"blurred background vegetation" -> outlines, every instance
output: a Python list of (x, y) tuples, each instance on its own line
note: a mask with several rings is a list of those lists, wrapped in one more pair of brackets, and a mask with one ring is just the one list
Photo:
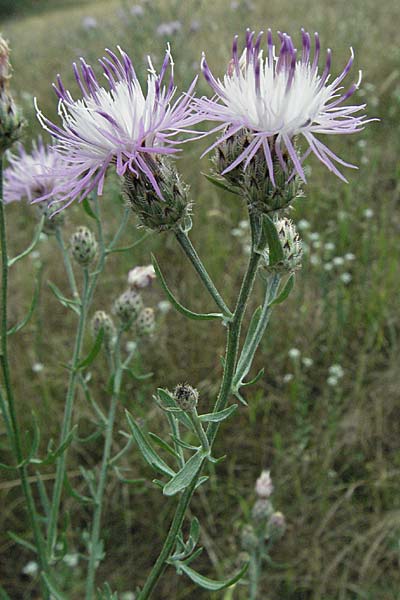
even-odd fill
[[(397, 38), (400, 8), (396, 0), (330, 0), (232, 0), (150, 0), (139, 2), (116, 0), (0, 0), (1, 30), (12, 46), (13, 90), (27, 118), (26, 144), (41, 131), (32, 107), (35, 96), (43, 112), (56, 120), (57, 102), (50, 85), (58, 72), (74, 92), (71, 63), (82, 55), (93, 65), (107, 47), (122, 46), (132, 57), (138, 74), (149, 53), (156, 68), (160, 66), (167, 41), (171, 41), (179, 90), (187, 88), (197, 70), (203, 49), (212, 68), (222, 74), (229, 59), (232, 36), (246, 28), (284, 30), (297, 38), (300, 27), (320, 33), (323, 47), (333, 48), (333, 71), (340, 73), (353, 45), (357, 58), (352, 78), (363, 69), (363, 85), (355, 101), (368, 103), (368, 115), (381, 118), (358, 136), (329, 140), (329, 145), (347, 160), (359, 165), (359, 171), (346, 171), (350, 184), (343, 184), (313, 159), (308, 160), (309, 178), (305, 198), (298, 201), (291, 217), (300, 225), (307, 253), (291, 299), (275, 311), (255, 367), (266, 367), (265, 377), (247, 394), (248, 404), (222, 428), (216, 455), (229, 454), (194, 498), (191, 511), (201, 519), (204, 551), (195, 568), (212, 578), (234, 569), (240, 549), (240, 532), (254, 501), (254, 482), (262, 468), (270, 468), (275, 485), (274, 506), (285, 514), (288, 530), (273, 552), (273, 564), (264, 575), (262, 598), (273, 600), (400, 600), (400, 483), (399, 254), (400, 49)], [(20, 414), (29, 429), (33, 409), (42, 425), (44, 446), (52, 435), (57, 440), (65, 390), (65, 364), (72, 354), (74, 319), (51, 295), (46, 282), (50, 280), (66, 291), (66, 277), (52, 237), (40, 243), (39, 255), (20, 263), (12, 274), (10, 298), (12, 324), (21, 318), (30, 304), (36, 262), (42, 265), (41, 304), (29, 326), (12, 340), (12, 363)], [(219, 356), (223, 354), (224, 331), (213, 323), (194, 324), (172, 312), (160, 317), (157, 336), (142, 353), (143, 368), (155, 374), (147, 383), (127, 382), (124, 404), (154, 431), (163, 433), (163, 421), (151, 399), (154, 388), (188, 381), (199, 389), (205, 413), (213, 404), (221, 371)], [(108, 578), (112, 588), (127, 593), (141, 583), (157, 555), (175, 505), (175, 499), (166, 500), (154, 485), (131, 487), (110, 476), (103, 536), (108, 554), (99, 570), (99, 581)], [(208, 159), (199, 160), (204, 143), (187, 144), (178, 165), (191, 188), (194, 201), (193, 239), (215, 280), (231, 302), (235, 297), (246, 260), (245, 208), (238, 200), (215, 189), (199, 172), (210, 170)], [(171, 237), (153, 235), (133, 253), (111, 257), (93, 309), (107, 309), (125, 285), (127, 271), (135, 265), (148, 263), (151, 250), (156, 253), (173, 290), (193, 311), (215, 310)], [(6, 536), (9, 529), (24, 535), (25, 517), (19, 483), (3, 473), (0, 488), (0, 581), (13, 599), (39, 598), (37, 581), (23, 571), (32, 556)], [(21, 203), (6, 208), (13, 253), (29, 244), (37, 213)], [(94, 469), (101, 459), (101, 441), (95, 440), (70, 451), (69, 475), (76, 488), (85, 492), (78, 465)], [(162, 600), (211, 597), (171, 571), (165, 575), (155, 596)], [(80, 552), (89, 514), (68, 497), (63, 506), (72, 523), (67, 532), (70, 552)], [(122, 209), (119, 183), (111, 176), (101, 203), (109, 235), (115, 230)], [(83, 560), (72, 566), (59, 566), (70, 599), (82, 598)], [(83, 397), (78, 397), (75, 417), (83, 436), (92, 430), (90, 410)], [(134, 449), (124, 460), (131, 477), (152, 476)], [(98, 401), (107, 405), (106, 383), (100, 359), (92, 374)], [(81, 206), (67, 209), (66, 239), (77, 223), (91, 225)], [(246, 600), (246, 589), (239, 587), (212, 596), (224, 600)], [(164, 298), (157, 284), (147, 295), (153, 305)], [(139, 236), (133, 219), (124, 239), (128, 243)], [(210, 92), (200, 77), (197, 95)], [(51, 486), (53, 469), (49, 467), (45, 484)], [(118, 428), (126, 428), (121, 406)], [(115, 434), (115, 452), (124, 440)], [(262, 298), (258, 288), (254, 305)]]

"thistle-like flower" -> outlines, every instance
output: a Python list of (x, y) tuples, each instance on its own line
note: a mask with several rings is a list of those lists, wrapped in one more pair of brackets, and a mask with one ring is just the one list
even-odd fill
[[(59, 100), (59, 112), (62, 122), (62, 128), (55, 125), (38, 110), (38, 117), (42, 125), (57, 141), (56, 148), (64, 162), (63, 169), (64, 180), (60, 190), (60, 200), (66, 206), (75, 200), (81, 201), (95, 188), (101, 196), (107, 167), (114, 164), (118, 175), (146, 180), (161, 199), (162, 193), (149, 159), (158, 155), (172, 155), (178, 151), (175, 137), (200, 119), (192, 110), (191, 97), (195, 82), (194, 80), (187, 93), (172, 102), (175, 92), (172, 57), (168, 47), (160, 73), (157, 75), (149, 57), (149, 74), (147, 80), (147, 96), (143, 92), (130, 59), (122, 49), (118, 48), (120, 57), (110, 50), (106, 50), (106, 56), (99, 60), (108, 83), (108, 89), (100, 85), (91, 66), (81, 59), (80, 67), (73, 65), (74, 73), (83, 98), (74, 100), (70, 92), (66, 90), (59, 75), (54, 87)], [(169, 65), (171, 78), (166, 86), (163, 81)]]
[(128, 276), (128, 283), (132, 288), (136, 288), (141, 289), (150, 286), (152, 282), (156, 277), (155, 271), (153, 265), (148, 265), (146, 266), (138, 266), (129, 271)]
[[(209, 149), (218, 146), (238, 135), (246, 138), (244, 142), (222, 171), (223, 175), (234, 171), (240, 164), (244, 173), (256, 156), (262, 154), (267, 167), (267, 173), (273, 186), (280, 184), (276, 180), (279, 171), (285, 173), (288, 181), (296, 175), (306, 181), (302, 163), (312, 151), (322, 163), (342, 180), (347, 181), (334, 163), (354, 168), (333, 153), (317, 136), (327, 134), (346, 134), (360, 131), (366, 123), (366, 117), (358, 114), (366, 105), (343, 106), (344, 102), (358, 89), (361, 81), (361, 71), (357, 81), (344, 92), (341, 84), (350, 71), (353, 61), (353, 50), (347, 64), (341, 74), (330, 82), (331, 50), (328, 49), (324, 69), (319, 71), (320, 40), (316, 32), (315, 37), (315, 48), (312, 54), (310, 34), (302, 30), (302, 50), (296, 50), (290, 36), (279, 32), (280, 48), (276, 55), (271, 30), (267, 33), (267, 52), (265, 59), (261, 49), (262, 31), (256, 38), (254, 32), (246, 31), (246, 47), (240, 57), (238, 50), (238, 36), (234, 37), (232, 55), (227, 72), (222, 81), (213, 76), (203, 54), (202, 72), (215, 93), (213, 99), (203, 98), (196, 101), (197, 109), (205, 119), (221, 123), (211, 131), (224, 130), (223, 135)], [(304, 137), (308, 147), (303, 155), (299, 156), (295, 146), (295, 139), (298, 135)]]

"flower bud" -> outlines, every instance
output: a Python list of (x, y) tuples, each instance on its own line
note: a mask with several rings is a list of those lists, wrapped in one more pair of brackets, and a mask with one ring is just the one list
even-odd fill
[(255, 490), (259, 498), (268, 498), (272, 495), (274, 488), (270, 474), (270, 470), (263, 470), (260, 476), (256, 481)]
[(150, 286), (152, 282), (156, 277), (155, 271), (153, 265), (149, 265), (145, 266), (138, 266), (128, 272), (128, 284), (132, 287), (141, 289)]
[(280, 261), (272, 265), (269, 264), (269, 253), (268, 248), (264, 251), (265, 266), (268, 270), (276, 272), (292, 272), (301, 268), (302, 255), (303, 253), (301, 240), (295, 226), (292, 221), (286, 218), (276, 219), (274, 221), (280, 240), (283, 252), (283, 259)]
[(241, 543), (242, 549), (250, 553), (258, 548), (258, 541), (254, 529), (251, 525), (245, 525), (242, 530), (241, 539)]
[(155, 316), (154, 311), (151, 307), (147, 307), (142, 310), (138, 316), (136, 323), (136, 329), (138, 336), (143, 337), (151, 336), (154, 332), (156, 324), (155, 321)]
[(97, 250), (97, 243), (94, 234), (85, 226), (80, 226), (73, 234), (70, 239), (71, 250), (73, 257), (77, 263), (83, 266), (89, 265), (95, 257)]
[(284, 535), (286, 528), (286, 523), (284, 515), (280, 512), (276, 512), (272, 514), (269, 520), (267, 528), (268, 538), (273, 542), (277, 541)]
[(57, 229), (63, 225), (65, 221), (65, 215), (63, 211), (59, 212), (54, 215), (57, 209), (56, 205), (51, 205), (45, 202), (40, 202), (35, 205), (39, 217), (44, 217), (43, 230), (47, 235), (51, 235), (55, 233)]
[[(272, 140), (270, 146), (271, 157), (273, 169), (274, 181), (272, 182), (263, 147), (261, 147), (247, 164), (243, 162), (223, 175), (227, 182), (243, 191), (252, 210), (262, 214), (284, 209), (288, 207), (296, 198), (302, 196), (300, 179), (296, 174), (288, 181), (291, 163), (290, 158), (284, 154), (283, 159), (288, 168), (283, 169), (275, 150), (275, 140)], [(247, 129), (242, 129), (217, 146), (214, 163), (217, 173), (221, 175), (243, 152), (254, 138)]]
[(107, 345), (111, 344), (116, 334), (115, 326), (111, 317), (104, 311), (99, 310), (95, 312), (94, 316), (92, 317), (91, 326), (93, 337), (97, 338), (97, 336), (102, 328), (104, 332), (104, 340)]
[(255, 503), (252, 510), (252, 518), (255, 523), (266, 523), (267, 519), (271, 516), (273, 512), (273, 508), (271, 502), (265, 498), (259, 498)]
[(183, 411), (188, 412), (192, 410), (197, 406), (199, 395), (198, 391), (194, 388), (187, 384), (180, 384), (175, 387), (174, 393), (174, 397), (178, 405)]
[(141, 224), (145, 227), (159, 232), (169, 230), (175, 230), (185, 223), (190, 213), (190, 202), (188, 196), (188, 186), (183, 183), (171, 160), (162, 156), (147, 157), (147, 164), (152, 173), (161, 193), (161, 198), (150, 181), (142, 172), (137, 176), (128, 170), (124, 178), (124, 192), (132, 209), (137, 215)]
[(132, 322), (137, 319), (143, 307), (143, 300), (140, 294), (133, 290), (129, 289), (118, 297), (113, 306), (113, 311), (125, 325)]
[(0, 152), (3, 152), (12, 146), (12, 144), (20, 138), (23, 124), (22, 116), (17, 108), (9, 91), (9, 80), (11, 77), (10, 73), (9, 52), (8, 43), (0, 36)]

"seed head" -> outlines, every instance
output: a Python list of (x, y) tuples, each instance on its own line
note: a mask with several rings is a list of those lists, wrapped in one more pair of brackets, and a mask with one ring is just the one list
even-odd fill
[(139, 314), (136, 323), (136, 330), (139, 337), (149, 337), (154, 333), (156, 324), (154, 310), (150, 307), (145, 307)]
[(153, 175), (160, 192), (158, 193), (149, 179), (142, 172), (136, 175), (129, 171), (125, 174), (123, 188), (128, 201), (133, 211), (138, 217), (140, 224), (145, 227), (158, 232), (169, 230), (175, 230), (185, 223), (190, 214), (190, 203), (188, 195), (188, 186), (183, 183), (171, 160), (162, 156), (147, 157), (147, 164)]
[(283, 259), (275, 264), (270, 265), (268, 248), (264, 253), (265, 265), (268, 270), (280, 272), (292, 272), (301, 268), (302, 255), (303, 253), (301, 240), (295, 226), (292, 221), (287, 218), (274, 219), (274, 221), (279, 237), (283, 251)]
[(183, 411), (188, 412), (192, 410), (197, 406), (199, 395), (198, 391), (194, 388), (187, 384), (180, 384), (175, 387), (174, 393), (174, 397), (178, 405)]
[(143, 300), (140, 294), (130, 288), (118, 297), (113, 306), (113, 312), (118, 316), (122, 323), (129, 324), (137, 319), (143, 307)]
[(96, 255), (97, 249), (97, 242), (93, 233), (85, 226), (80, 226), (71, 237), (70, 240), (71, 251), (73, 256), (77, 263), (83, 266), (87, 266), (92, 262)]

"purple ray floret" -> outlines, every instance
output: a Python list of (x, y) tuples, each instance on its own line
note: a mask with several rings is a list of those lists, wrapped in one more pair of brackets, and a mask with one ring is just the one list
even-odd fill
[[(112, 163), (120, 177), (129, 171), (138, 177), (143, 172), (160, 196), (160, 191), (146, 156), (157, 154), (172, 155), (178, 152), (176, 136), (183, 132), (191, 132), (190, 128), (202, 118), (192, 110), (192, 95), (196, 79), (191, 85), (188, 91), (173, 102), (175, 92), (172, 57), (168, 46), (159, 76), (155, 71), (150, 60), (147, 81), (147, 95), (143, 93), (132, 63), (127, 54), (118, 46), (119, 56), (108, 48), (100, 62), (108, 86), (104, 87), (100, 84), (91, 66), (81, 59), (79, 65), (74, 63), (73, 69), (82, 97), (75, 100), (63, 84), (60, 75), (53, 86), (59, 99), (59, 112), (62, 122), (61, 128), (54, 124), (37, 109), (38, 117), (42, 125), (56, 140), (55, 148), (63, 164), (62, 175), (63, 181), (58, 190), (58, 200), (63, 208), (75, 200), (81, 201), (94, 189), (101, 195), (107, 169)], [(162, 83), (169, 67), (171, 73), (167, 84)]]
[[(204, 97), (195, 101), (196, 109), (203, 119), (221, 123), (211, 131), (226, 130), (219, 141), (211, 146), (210, 150), (241, 129), (248, 130), (251, 140), (238, 158), (225, 169), (225, 173), (242, 164), (245, 169), (254, 155), (262, 147), (268, 167), (270, 178), (274, 182), (274, 156), (290, 178), (295, 172), (305, 181), (302, 162), (312, 151), (326, 167), (340, 178), (346, 180), (335, 164), (356, 168), (342, 160), (318, 139), (317, 135), (332, 134), (348, 134), (360, 131), (369, 120), (360, 113), (366, 105), (345, 106), (344, 102), (358, 89), (361, 81), (361, 71), (357, 81), (346, 90), (340, 86), (350, 71), (354, 59), (353, 50), (347, 64), (341, 74), (331, 81), (332, 50), (328, 49), (323, 69), (319, 70), (320, 44), (319, 36), (315, 32), (313, 52), (310, 34), (301, 29), (301, 50), (296, 49), (288, 33), (278, 32), (278, 50), (274, 45), (271, 30), (267, 32), (267, 50), (265, 59), (261, 47), (262, 32), (257, 36), (247, 29), (243, 53), (238, 57), (238, 37), (233, 38), (232, 59), (222, 80), (214, 77), (203, 54), (201, 67), (206, 80), (210, 85), (215, 95), (211, 99)], [(293, 140), (298, 136), (303, 136), (309, 146), (303, 156), (298, 157)], [(288, 171), (288, 161), (292, 170)]]

